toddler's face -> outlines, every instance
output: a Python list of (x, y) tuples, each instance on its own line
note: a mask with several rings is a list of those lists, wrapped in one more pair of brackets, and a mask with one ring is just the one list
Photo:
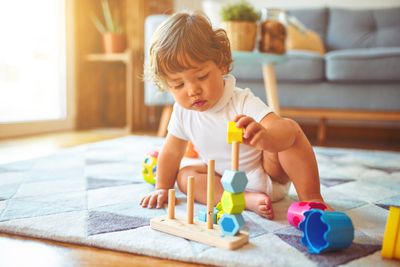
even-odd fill
[(186, 109), (200, 111), (205, 111), (213, 107), (219, 100), (222, 97), (224, 89), (223, 70), (217, 66), (212, 60), (201, 63), (191, 62), (191, 64), (195, 68), (176, 73), (167, 73), (167, 79), (166, 79), (168, 87), (176, 102)]

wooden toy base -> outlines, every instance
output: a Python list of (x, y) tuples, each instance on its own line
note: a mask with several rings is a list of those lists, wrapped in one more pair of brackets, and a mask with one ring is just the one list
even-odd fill
[(151, 228), (156, 230), (170, 234), (188, 239), (209, 245), (226, 249), (233, 250), (238, 248), (248, 243), (249, 240), (249, 236), (247, 232), (241, 231), (235, 236), (222, 236), (219, 225), (214, 224), (213, 229), (207, 229), (206, 223), (197, 221), (194, 221), (193, 225), (186, 222), (186, 218), (178, 217), (174, 219), (168, 219), (168, 215), (164, 215), (150, 220), (150, 224)]

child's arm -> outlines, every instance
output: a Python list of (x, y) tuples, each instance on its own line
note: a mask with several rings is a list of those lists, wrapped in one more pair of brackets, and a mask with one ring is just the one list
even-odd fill
[(235, 116), (236, 126), (244, 129), (244, 138), (243, 143), (247, 144), (261, 150), (274, 153), (285, 153), (285, 156), (278, 157), (279, 162), (285, 173), (293, 183), (301, 201), (307, 201), (324, 202), (320, 192), (320, 187), (317, 163), (311, 146), (301, 129), (296, 122), (288, 119), (284, 119), (273, 113), (270, 113), (262, 119), (260, 124), (250, 117), (243, 115)]
[(296, 126), (293, 121), (284, 119), (273, 113), (270, 113), (262, 119), (260, 123), (257, 123), (253, 118), (243, 115), (236, 116), (234, 120), (237, 122), (236, 126), (240, 128), (244, 128), (244, 143), (254, 147), (260, 150), (265, 150), (271, 152), (278, 152), (283, 151), (292, 146), (296, 139), (296, 135), (300, 133), (299, 129)]
[(168, 190), (174, 187), (181, 160), (184, 155), (187, 143), (187, 141), (178, 138), (174, 136), (169, 134), (158, 157), (157, 168), (157, 176), (155, 188), (155, 191), (148, 195), (142, 198), (140, 204), (142, 207), (157, 208), (161, 208), (168, 198)]

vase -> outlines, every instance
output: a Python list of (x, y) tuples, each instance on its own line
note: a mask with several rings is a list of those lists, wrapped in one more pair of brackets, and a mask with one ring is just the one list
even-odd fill
[(106, 54), (111, 53), (121, 53), (125, 51), (126, 47), (126, 36), (123, 34), (119, 34), (108, 32), (105, 33), (104, 32), (102, 36), (103, 40), (103, 45), (104, 51)]
[(222, 21), (221, 26), (226, 32), (230, 42), (231, 50), (234, 51), (251, 51), (255, 48), (255, 44), (257, 31), (257, 25), (255, 22), (239, 21)]

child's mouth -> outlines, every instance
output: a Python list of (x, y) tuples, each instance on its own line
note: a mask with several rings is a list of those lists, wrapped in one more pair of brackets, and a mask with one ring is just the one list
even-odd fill
[(205, 105), (207, 101), (205, 100), (200, 100), (196, 101), (191, 105), (198, 108), (203, 106)]

